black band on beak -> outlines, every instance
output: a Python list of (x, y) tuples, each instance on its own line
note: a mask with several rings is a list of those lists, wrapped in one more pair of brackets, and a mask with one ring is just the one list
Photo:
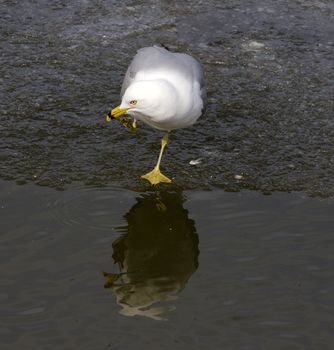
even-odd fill
[(116, 119), (111, 113), (111, 111), (106, 115), (111, 119)]

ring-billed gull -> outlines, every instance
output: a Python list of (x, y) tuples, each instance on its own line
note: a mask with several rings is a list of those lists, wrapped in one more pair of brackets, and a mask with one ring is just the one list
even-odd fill
[(170, 183), (170, 179), (161, 173), (160, 168), (161, 158), (171, 130), (192, 126), (202, 114), (206, 101), (206, 88), (203, 71), (199, 62), (189, 55), (182, 53), (174, 53), (162, 47), (153, 46), (140, 49), (135, 56), (127, 70), (121, 89), (121, 104), (115, 108), (108, 114), (107, 119), (118, 118), (125, 114), (135, 118), (131, 127), (136, 128), (136, 120), (142, 121), (157, 129), (166, 131), (161, 142), (161, 149), (157, 163), (153, 170), (140, 177), (148, 180), (151, 184), (155, 185), (161, 182)]

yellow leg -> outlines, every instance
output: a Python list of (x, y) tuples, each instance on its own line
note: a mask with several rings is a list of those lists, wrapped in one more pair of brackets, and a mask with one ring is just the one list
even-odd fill
[(171, 180), (160, 172), (160, 165), (164, 149), (167, 144), (169, 136), (169, 132), (167, 132), (162, 139), (161, 144), (161, 148), (158, 160), (156, 165), (153, 170), (146, 174), (140, 177), (147, 180), (153, 185), (155, 185), (161, 182), (167, 183), (171, 183)]

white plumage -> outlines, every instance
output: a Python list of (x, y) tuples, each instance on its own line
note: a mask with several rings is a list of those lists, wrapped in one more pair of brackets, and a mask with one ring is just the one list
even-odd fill
[[(122, 102), (120, 108), (129, 108), (127, 114), (145, 122), (153, 127), (163, 130), (171, 130), (186, 127), (194, 124), (201, 115), (206, 101), (206, 91), (202, 67), (196, 60), (187, 54), (179, 53), (173, 53), (161, 47), (154, 46), (140, 49), (129, 66), (123, 82), (121, 93)], [(132, 106), (128, 103), (133, 100), (137, 100), (136, 106)]]
[(125, 113), (131, 116), (136, 120), (142, 121), (156, 129), (168, 131), (162, 140), (162, 146), (157, 165), (152, 172), (142, 176), (153, 184), (172, 181), (161, 174), (159, 168), (162, 154), (168, 140), (168, 132), (172, 130), (193, 125), (201, 115), (206, 103), (206, 89), (202, 66), (192, 57), (183, 53), (173, 53), (161, 47), (154, 46), (140, 49), (135, 56), (127, 70), (121, 89), (121, 104), (111, 111), (111, 115), (117, 118)]

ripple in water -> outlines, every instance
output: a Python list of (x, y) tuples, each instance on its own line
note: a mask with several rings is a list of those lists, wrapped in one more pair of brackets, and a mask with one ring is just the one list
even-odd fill
[(114, 230), (115, 222), (110, 219), (110, 214), (111, 208), (120, 207), (122, 206), (122, 198), (124, 198), (124, 190), (121, 195), (118, 194), (121, 190), (107, 188), (103, 188), (87, 187), (88, 186), (78, 188), (74, 191), (66, 191), (61, 193), (55, 201), (46, 203), (46, 205), (49, 210), (49, 215), (51, 215), (55, 221), (65, 226), (72, 227), (89, 229), (92, 231), (103, 231), (107, 233)]

